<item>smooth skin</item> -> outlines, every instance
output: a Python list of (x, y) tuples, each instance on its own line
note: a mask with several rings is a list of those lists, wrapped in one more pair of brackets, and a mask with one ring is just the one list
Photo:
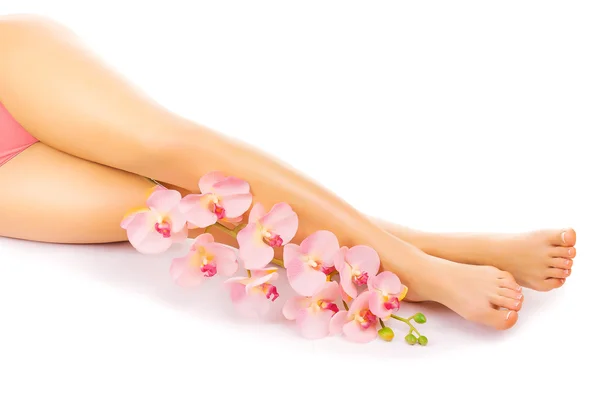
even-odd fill
[(243, 178), (251, 184), (255, 200), (269, 207), (278, 202), (287, 202), (298, 212), (300, 221), (296, 243), (318, 229), (331, 230), (346, 245), (366, 244), (374, 247), (381, 257), (383, 268), (395, 272), (410, 289), (407, 299), (414, 301), (434, 301), (444, 304), (465, 318), (499, 329), (508, 329), (516, 323), (523, 301), (521, 285), (544, 291), (560, 287), (569, 275), (575, 253), (575, 232), (571, 229), (543, 231), (517, 235), (450, 234), (446, 235), (421, 232), (369, 218), (329, 191), (267, 154), (172, 113), (154, 102), (105, 65), (82, 44), (75, 34), (53, 21), (31, 16), (14, 16), (0, 19), (0, 101), (23, 126), (40, 141), (0, 168), (0, 187), (5, 188), (0, 199), (0, 235), (30, 240), (63, 243), (101, 243), (127, 240), (118, 224), (127, 210), (142, 205), (153, 185), (143, 177), (147, 176), (185, 192), (197, 192), (198, 177), (214, 169)]

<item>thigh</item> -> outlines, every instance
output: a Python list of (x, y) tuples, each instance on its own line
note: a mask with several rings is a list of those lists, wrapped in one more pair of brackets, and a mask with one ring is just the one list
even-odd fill
[(153, 184), (139, 176), (91, 162), (63, 153), (41, 143), (36, 143), (0, 168), (0, 236), (47, 242), (66, 243), (96, 243), (122, 241), (127, 239), (125, 233), (120, 227), (120, 222), (123, 216), (128, 210), (143, 205)]

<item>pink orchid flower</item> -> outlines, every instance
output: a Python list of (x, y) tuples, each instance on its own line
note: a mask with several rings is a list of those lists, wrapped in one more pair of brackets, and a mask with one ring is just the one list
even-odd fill
[(348, 339), (355, 342), (362, 343), (369, 342), (377, 338), (377, 317), (369, 310), (369, 301), (371, 293), (367, 291), (360, 294), (352, 303), (348, 311), (340, 311), (333, 316), (330, 322), (330, 333), (334, 335), (343, 332)]
[(339, 243), (337, 238), (332, 232), (321, 230), (312, 234), (302, 241), (301, 245), (291, 244), (285, 245), (283, 257), (289, 282), (293, 289), (299, 294), (303, 296), (311, 296), (321, 289), (325, 283), (328, 275), (335, 271), (334, 264), (334, 258), (339, 248)]
[(210, 234), (206, 233), (198, 236), (194, 242), (188, 255), (184, 257), (174, 259), (170, 269), (170, 273), (175, 282), (183, 286), (194, 286), (200, 284), (206, 279), (214, 276), (218, 274), (230, 277), (238, 270), (237, 255), (233, 249), (225, 245), (214, 242), (214, 237)]
[(267, 266), (272, 260), (274, 256), (274, 247), (279, 247), (288, 243), (296, 234), (298, 227), (298, 216), (287, 203), (276, 203), (267, 214), (264, 208), (260, 203), (256, 203), (250, 212), (248, 225), (239, 232), (237, 238), (239, 245), (239, 255), (244, 264), (244, 267), (249, 270), (258, 270)]
[(369, 279), (368, 286), (370, 294), (369, 303), (370, 310), (378, 317), (384, 320), (389, 319), (391, 315), (399, 310), (400, 302), (406, 295), (408, 288), (402, 284), (399, 278), (393, 272), (385, 271)]
[(156, 187), (147, 200), (146, 203), (147, 208), (142, 209), (126, 216), (121, 223), (121, 227), (127, 231), (128, 238), (131, 243), (139, 252), (147, 254), (156, 254), (166, 251), (173, 243), (183, 241), (187, 238), (187, 230), (185, 217), (181, 212), (179, 208), (181, 197), (180, 193), (174, 190), (170, 190), (160, 187)]
[(268, 312), (271, 303), (275, 301), (279, 296), (277, 289), (271, 282), (278, 278), (277, 268), (269, 268), (253, 272), (252, 277), (236, 277), (228, 279), (225, 283), (230, 291), (230, 296), (233, 303), (240, 312), (248, 316), (264, 316)]
[(283, 315), (289, 320), (296, 320), (296, 323), (300, 330), (302, 336), (309, 339), (317, 339), (325, 337), (329, 335), (329, 327), (331, 318), (340, 310), (335, 303), (340, 296), (340, 289), (337, 282), (326, 282), (322, 289), (313, 296), (309, 297), (298, 296), (289, 299), (284, 306), (283, 311)]
[(241, 221), (240, 217), (248, 210), (252, 202), (252, 198), (249, 185), (246, 181), (233, 177), (228, 177), (219, 172), (212, 172), (203, 176), (199, 182), (199, 186), (201, 194), (192, 194), (185, 196), (180, 205), (182, 211), (190, 224), (196, 227), (203, 228), (215, 224), (218, 220), (237, 221)]
[(335, 258), (335, 267), (340, 275), (340, 283), (344, 291), (349, 297), (354, 298), (358, 297), (358, 288), (367, 284), (369, 278), (376, 275), (380, 267), (380, 259), (376, 251), (370, 247), (362, 245), (358, 245), (349, 249), (345, 246), (340, 249)]

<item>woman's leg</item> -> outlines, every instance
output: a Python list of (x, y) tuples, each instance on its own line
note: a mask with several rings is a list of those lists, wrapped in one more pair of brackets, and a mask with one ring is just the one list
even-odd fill
[(153, 186), (149, 181), (139, 176), (81, 159), (54, 149), (42, 143), (36, 143), (0, 168), (0, 185), (3, 189), (0, 198), (0, 236), (47, 242), (72, 243), (93, 243), (114, 242), (127, 240), (125, 231), (120, 228), (120, 222), (126, 211), (143, 204)]
[[(298, 212), (301, 221), (297, 241), (319, 228), (333, 231), (345, 245), (364, 244), (373, 246), (379, 252), (384, 267), (397, 273), (410, 289), (409, 295), (412, 300), (433, 300), (446, 305), (465, 317), (501, 329), (514, 325), (521, 302), (520, 289), (510, 274), (491, 267), (478, 267), (456, 263), (426, 255), (413, 246), (391, 235), (334, 195), (276, 160), (248, 146), (172, 114), (150, 101), (103, 65), (80, 45), (75, 36), (63, 28), (47, 21), (15, 19), (0, 24), (0, 52), (4, 59), (0, 67), (0, 99), (14, 116), (42, 142), (72, 155), (196, 191), (198, 177), (209, 171), (219, 170), (248, 180), (256, 199), (267, 207), (279, 201), (287, 202)], [(498, 310), (500, 306), (511, 310)]]
[(428, 254), (457, 262), (478, 265), (493, 265), (504, 271), (510, 272), (520, 285), (542, 291), (548, 291), (561, 285), (570, 274), (576, 252), (575, 246), (576, 234), (573, 229), (553, 230), (544, 230), (518, 234), (449, 233), (432, 233), (420, 231), (383, 221), (377, 221), (378, 225), (395, 236), (412, 244)]

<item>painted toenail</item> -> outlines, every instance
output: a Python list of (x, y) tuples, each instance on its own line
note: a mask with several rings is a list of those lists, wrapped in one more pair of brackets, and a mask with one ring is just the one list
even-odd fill
[(572, 248), (568, 250), (568, 254), (569, 256), (573, 256), (573, 249)]
[(570, 262), (570, 260), (565, 260), (564, 263), (566, 266), (569, 266)]
[(521, 293), (520, 295), (518, 295), (517, 299), (520, 300), (524, 297), (523, 296)]
[(521, 287), (517, 285), (516, 289), (517, 291), (521, 291), (523, 289)]
[(569, 276), (571, 272), (571, 270), (565, 270), (565, 275)]
[(566, 244), (566, 238), (565, 240), (566, 232), (562, 232), (561, 234), (561, 238), (563, 243)]
[(515, 307), (518, 308), (520, 304), (520, 303), (518, 300), (515, 304)]
[(506, 316), (506, 320), (508, 320), (509, 319), (511, 314), (512, 314), (513, 311), (509, 311)]

